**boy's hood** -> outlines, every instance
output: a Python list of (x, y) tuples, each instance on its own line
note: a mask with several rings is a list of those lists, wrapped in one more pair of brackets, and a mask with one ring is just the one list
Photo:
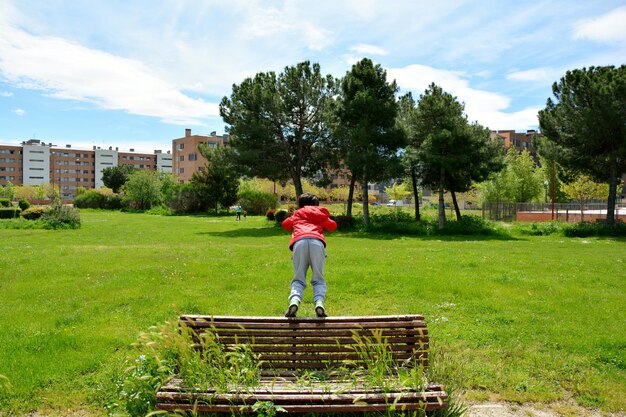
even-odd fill
[(330, 215), (329, 211), (325, 207), (313, 206), (305, 206), (305, 207), (296, 211), (295, 215), (303, 219), (309, 220), (315, 222), (319, 222), (324, 221), (328, 219)]

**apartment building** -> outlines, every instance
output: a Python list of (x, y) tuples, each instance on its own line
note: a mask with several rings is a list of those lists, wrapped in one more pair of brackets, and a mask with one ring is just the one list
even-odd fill
[(23, 149), (21, 146), (5, 145), (7, 146), (0, 145), (0, 184), (4, 185), (8, 182), (23, 184), (23, 161), (22, 159)]
[(492, 137), (497, 137), (503, 141), (504, 149), (507, 150), (513, 146), (518, 151), (528, 150), (533, 157), (537, 160), (537, 154), (532, 142), (535, 137), (540, 136), (539, 132), (535, 130), (528, 130), (525, 132), (517, 132), (514, 130), (497, 130), (491, 132)]
[(172, 172), (178, 179), (181, 184), (190, 181), (194, 172), (205, 166), (207, 160), (200, 154), (199, 147), (200, 144), (205, 144), (210, 147), (223, 146), (228, 144), (228, 135), (218, 136), (215, 131), (210, 133), (210, 135), (191, 135), (191, 129), (185, 129), (185, 136), (180, 138), (174, 139), (172, 143)]
[(92, 150), (74, 149), (68, 144), (63, 148), (34, 139), (23, 142), (21, 146), (15, 145), (0, 145), (0, 185), (6, 185), (9, 181), (15, 185), (27, 185), (52, 184), (60, 190), (61, 198), (65, 200), (72, 200), (78, 188), (98, 188), (104, 185), (102, 181), (102, 171), (106, 168), (121, 165), (133, 165), (136, 169), (172, 171), (172, 156), (170, 152), (164, 153), (160, 150), (155, 150), (153, 154), (135, 152), (133, 148), (128, 152), (121, 151), (117, 148), (102, 149), (94, 146)]

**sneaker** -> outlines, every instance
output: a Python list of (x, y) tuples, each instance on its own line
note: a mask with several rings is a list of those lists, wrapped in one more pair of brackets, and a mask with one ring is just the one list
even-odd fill
[(317, 317), (327, 317), (327, 315), (324, 306), (322, 302), (317, 302), (316, 305), (315, 310)]
[(295, 317), (299, 307), (297, 303), (291, 303), (289, 307), (285, 314), (285, 317)]

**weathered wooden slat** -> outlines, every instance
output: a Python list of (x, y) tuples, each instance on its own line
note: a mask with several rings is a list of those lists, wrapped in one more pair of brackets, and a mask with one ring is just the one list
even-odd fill
[[(233, 329), (213, 329), (205, 327), (203, 328), (193, 328), (194, 332), (198, 334), (203, 334), (209, 332), (215, 334), (219, 337), (278, 337), (276, 336), (287, 337), (312, 338), (319, 337), (319, 329), (299, 329), (296, 333), (289, 329), (285, 334), (270, 330)], [(356, 335), (362, 337), (373, 337), (372, 330), (379, 330), (382, 337), (395, 337), (399, 336), (414, 337), (419, 337), (428, 335), (428, 330), (424, 327), (418, 328), (404, 328), (390, 330), (382, 329), (364, 329), (342, 330), (324, 330), (323, 337), (336, 337), (351, 338)]]
[(247, 322), (260, 322), (264, 323), (281, 322), (297, 320), (298, 321), (321, 322), (348, 322), (352, 323), (361, 322), (401, 321), (424, 320), (424, 316), (420, 314), (395, 315), (369, 316), (335, 316), (323, 318), (309, 317), (298, 317), (297, 319), (273, 316), (226, 316), (194, 315), (186, 314), (180, 316), (180, 320), (199, 321), (203, 321), (207, 322), (216, 321), (236, 323)]
[(419, 321), (376, 322), (376, 321), (356, 323), (350, 322), (301, 321), (291, 320), (292, 321), (274, 322), (269, 323), (265, 322), (242, 322), (237, 326), (233, 326), (232, 323), (215, 321), (211, 322), (194, 322), (193, 328), (212, 328), (219, 329), (223, 328), (232, 329), (239, 327), (250, 329), (292, 330), (305, 329), (350, 329), (395, 328), (417, 328), (426, 326), (425, 322)]
[[(345, 381), (345, 379), (332, 381), (324, 381), (318, 384), (310, 385), (277, 379), (261, 381), (260, 386), (252, 387), (242, 388), (247, 394), (270, 394), (274, 393), (285, 394), (299, 394), (303, 392), (315, 394), (327, 394), (330, 392), (356, 394), (377, 393), (384, 392), (382, 388), (372, 387), (366, 387), (356, 381)], [(179, 378), (172, 378), (167, 383), (162, 386), (160, 391), (169, 392), (190, 392), (188, 387), (185, 386), (183, 380)], [(424, 392), (443, 392), (443, 386), (439, 384), (431, 384), (424, 387)], [(395, 391), (402, 392), (417, 392), (410, 387), (398, 387)], [(218, 392), (214, 389), (210, 389), (203, 392), (210, 393)]]
[[(327, 412), (331, 413), (350, 412), (383, 412), (388, 410), (392, 404), (358, 404), (347, 404), (335, 405), (331, 404), (317, 405), (281, 405), (289, 413), (314, 413)], [(194, 405), (162, 404), (158, 403), (157, 409), (168, 411), (187, 410), (192, 410), (203, 413), (253, 413), (252, 405), (241, 405), (237, 406), (225, 405), (208, 405), (202, 404)], [(448, 403), (429, 403), (425, 404), (419, 403), (409, 403), (394, 407), (399, 411), (411, 411), (420, 410), (429, 411), (446, 408)]]
[(226, 393), (178, 393), (174, 392), (157, 394), (157, 401), (164, 402), (177, 402), (189, 403), (198, 402), (216, 404), (248, 404), (257, 401), (272, 401), (275, 405), (288, 404), (303, 404), (330, 403), (335, 404), (361, 402), (371, 402), (378, 403), (383, 402), (396, 403), (406, 401), (418, 401), (431, 402), (446, 396), (444, 392), (386, 392), (353, 394), (349, 393), (309, 393), (305, 391), (295, 393)]
[[(261, 361), (289, 361), (293, 360), (304, 361), (341, 361), (345, 360), (352, 361), (362, 360), (362, 356), (355, 353), (327, 353), (323, 355), (317, 354), (311, 354), (275, 353), (265, 353), (259, 354), (258, 359)], [(404, 360), (413, 358), (420, 359), (412, 353), (394, 353), (394, 359)]]
[[(230, 336), (226, 337), (219, 336), (216, 340), (220, 343), (230, 345), (240, 344), (257, 345), (293, 345), (297, 344), (320, 345), (336, 344), (345, 345), (357, 345), (363, 343), (349, 337), (337, 337), (318, 335), (314, 337), (312, 336), (303, 337), (299, 335), (291, 337), (250, 337), (243, 335), (244, 336), (234, 337)], [(424, 337), (415, 337), (411, 336), (403, 337), (383, 337), (383, 343), (388, 344), (416, 344), (428, 342), (428, 338)], [(380, 344), (376, 341), (368, 340), (369, 344)]]

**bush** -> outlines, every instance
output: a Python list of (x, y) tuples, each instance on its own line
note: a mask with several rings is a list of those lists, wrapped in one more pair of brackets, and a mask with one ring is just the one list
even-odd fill
[(41, 220), (46, 224), (46, 228), (55, 229), (67, 228), (72, 229), (76, 229), (80, 227), (81, 223), (79, 212), (76, 208), (62, 205), (60, 204), (55, 204), (41, 216)]
[(0, 207), (11, 207), (11, 201), (7, 198), (0, 198)]
[(277, 204), (278, 198), (276, 194), (252, 190), (248, 190), (238, 193), (238, 200), (243, 209), (252, 215), (263, 215), (270, 209), (274, 209)]
[(281, 224), (285, 219), (291, 215), (287, 210), (283, 209), (280, 209), (275, 212), (274, 217), (277, 224)]
[(275, 209), (271, 209), (266, 212), (266, 217), (268, 221), (275, 221), (275, 215), (276, 211)]
[(517, 223), (513, 228), (523, 235), (536, 236), (545, 236), (562, 233), (563, 229), (563, 226), (557, 222), (546, 222), (542, 223), (538, 223), (526, 224)]
[(439, 235), (498, 235), (502, 233), (497, 230), (493, 223), (476, 216), (467, 215), (461, 217), (461, 219), (457, 221), (447, 221), (444, 229), (435, 228), (434, 234)]
[(189, 213), (200, 212), (202, 205), (191, 184), (192, 183), (185, 183), (172, 192), (167, 204), (175, 213)]
[(18, 207), (0, 207), (0, 219), (7, 219), (16, 218), (20, 216), (21, 209)]
[(355, 218), (351, 216), (344, 215), (340, 215), (338, 216), (331, 216), (331, 219), (335, 221), (337, 224), (337, 229), (340, 230), (349, 230), (354, 228), (355, 224)]
[(571, 225), (565, 228), (564, 231), (565, 236), (570, 237), (589, 237), (593, 236), (602, 237), (626, 237), (626, 222), (618, 221), (613, 225), (608, 225), (605, 223), (595, 223), (583, 222)]
[(80, 208), (107, 209), (112, 210), (116, 210), (122, 207), (121, 197), (116, 194), (108, 194), (101, 192), (98, 190), (90, 190), (78, 195), (74, 198), (73, 203), (75, 207)]
[(23, 199), (19, 201), (18, 205), (21, 209), (22, 211), (26, 210), (30, 207), (30, 203), (26, 200)]
[(42, 206), (31, 206), (31, 207), (21, 213), (21, 215), (24, 219), (31, 220), (36, 220), (41, 218), (44, 213), (48, 210), (48, 207)]

